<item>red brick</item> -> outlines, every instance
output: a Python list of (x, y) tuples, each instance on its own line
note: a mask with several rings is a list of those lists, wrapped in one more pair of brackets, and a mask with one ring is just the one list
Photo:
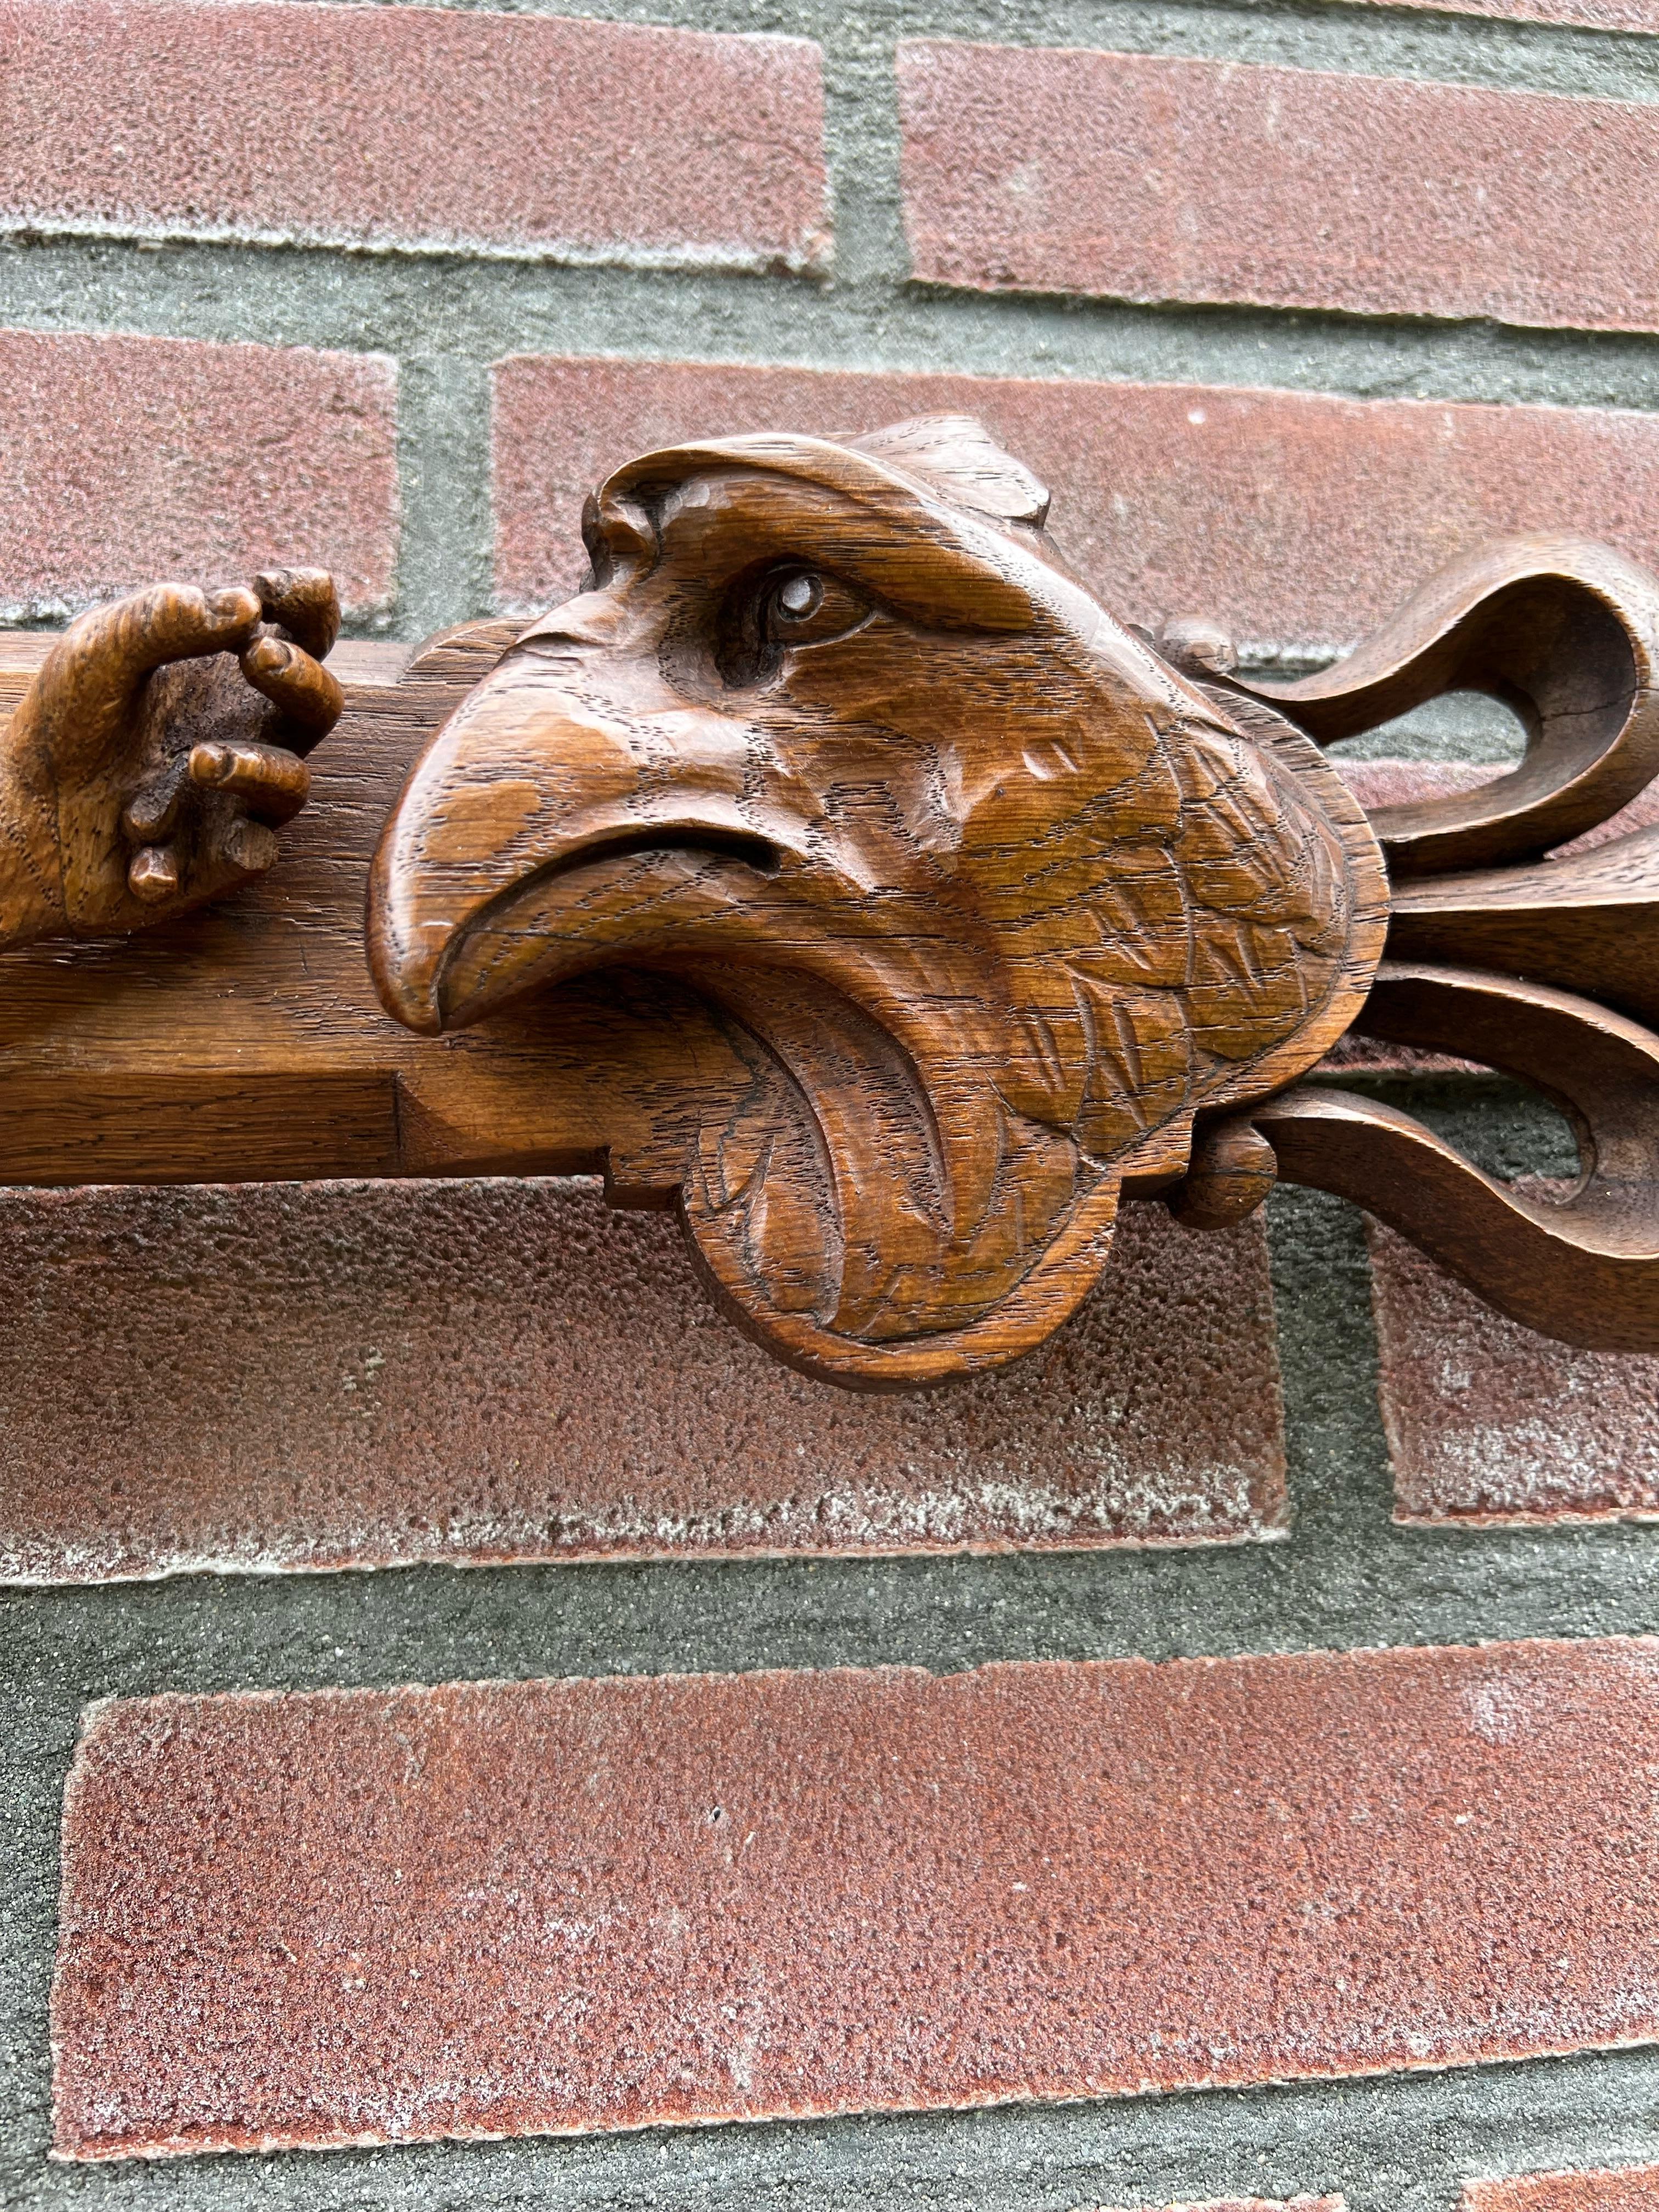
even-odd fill
[(14, 226), (80, 233), (244, 239), (383, 249), (468, 249), (519, 255), (756, 268), (817, 266), (827, 258), (820, 51), (810, 42), (473, 9), (264, 4), (249, 0), (5, 0), (0, 9), (9, 113), (29, 119), (0, 140), (0, 216)]
[(912, 1668), (453, 1685), (441, 1689), (163, 1696), (94, 1708), (67, 1786), (53, 2033), (57, 2150), (76, 2159), (956, 2107), (1377, 2073), (1626, 2045), (1659, 2038), (1659, 1857), (1650, 1780), (1659, 1753), (1659, 1640), (1633, 1639), (1176, 1662), (1009, 1662), (939, 1678)]
[(1144, 385), (517, 356), (495, 368), (495, 459), (498, 592), (513, 608), (538, 608), (575, 588), (586, 566), (577, 529), (582, 497), (613, 466), (638, 453), (695, 435), (776, 428), (856, 431), (929, 409), (975, 412), (1054, 489), (1054, 536), (1118, 616), (1146, 623), (1176, 613), (1207, 612), (1260, 653), (1348, 644), (1393, 612), (1415, 586), (1445, 562), (1498, 534), (1532, 528), (1585, 532), (1659, 568), (1659, 416), (1634, 411), (1389, 401), (1189, 385)]
[(347, 609), (360, 613), (385, 603), (394, 586), (399, 514), (396, 365), (381, 356), (146, 337), (0, 330), (0, 608), (9, 618), (70, 611), (167, 574), (208, 582), (237, 580), (273, 562), (322, 564), (334, 570)]
[(1659, 1518), (1659, 1356), (1589, 1352), (1556, 1342), (1503, 1316), (1387, 1227), (1370, 1221), (1374, 1304), (1379, 1344), (1378, 1391), (1395, 1479), (1396, 1517), (1404, 1522), (1486, 1523)]
[(0, 1579), (62, 1583), (210, 1570), (276, 1571), (444, 1562), (980, 1550), (1247, 1540), (1280, 1534), (1286, 1522), (1282, 1418), (1265, 1239), (1258, 1222), (1221, 1237), (1186, 1234), (1157, 1206), (1131, 1205), (1103, 1286), (1054, 1345), (1000, 1376), (920, 1398), (860, 1396), (793, 1376), (708, 1306), (672, 1218), (611, 1213), (592, 1185), (495, 1182), (0, 1194), (8, 1325), (0, 1334)]
[(1351, 0), (1351, 4), (1427, 8), (1434, 12), (1474, 15), (1518, 21), (1583, 27), (1633, 35), (1659, 34), (1659, 0)]
[(1339, 745), (1332, 756), (1345, 781), (1368, 811), (1449, 795), (1461, 795), (1505, 773), (1503, 763), (1419, 760), (1406, 758), (1346, 759)]
[(1462, 2212), (1659, 2212), (1659, 2166), (1638, 2168), (1545, 2173), (1465, 2183), (1462, 2197)]
[(1659, 153), (1659, 116), (1650, 105), (1493, 90), (1478, 87), (1095, 52), (921, 41), (900, 45), (898, 64), (906, 221), (916, 276), (939, 284), (1106, 295), (1138, 301), (1241, 303), (1362, 313), (1488, 318), (1518, 325), (1637, 331), (1659, 330), (1659, 234), (1647, 216)]

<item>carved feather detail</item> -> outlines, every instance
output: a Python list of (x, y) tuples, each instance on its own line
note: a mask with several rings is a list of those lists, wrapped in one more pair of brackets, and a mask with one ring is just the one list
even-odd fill
[[(1123, 1186), (1169, 1181), (1185, 1169), (1195, 1115), (1267, 1092), (1309, 1066), (1351, 1020), (1380, 951), (1384, 897), (1380, 858), (1362, 817), (1316, 749), (1271, 711), (1194, 684), (1116, 624), (1066, 571), (1042, 535), (1047, 492), (965, 417), (927, 417), (854, 440), (738, 438), (643, 457), (604, 486), (589, 514), (595, 588), (537, 623), (454, 718), (405, 794), (383, 941), (406, 945), (393, 993), (441, 1023), (474, 1018), (516, 993), (611, 963), (667, 969), (724, 1010), (757, 1081), (688, 1162), (684, 1212), (710, 1279), (744, 1319), (805, 1366), (872, 1387), (943, 1379), (1007, 1358), (1053, 1328), (1098, 1275)], [(453, 891), (459, 853), (473, 870), (462, 912)], [(509, 819), (490, 794), (512, 787), (526, 798)]]

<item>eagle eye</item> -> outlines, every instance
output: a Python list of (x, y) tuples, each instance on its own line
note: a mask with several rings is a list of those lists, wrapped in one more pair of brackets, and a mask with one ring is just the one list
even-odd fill
[(871, 601), (834, 575), (798, 562), (747, 572), (730, 586), (717, 622), (714, 664), (726, 685), (741, 689), (772, 679), (792, 649), (833, 641), (860, 628), (873, 611)]
[(775, 648), (830, 641), (857, 628), (870, 613), (869, 603), (836, 578), (810, 568), (800, 568), (784, 571), (769, 579), (761, 593), (759, 630), (765, 643)]

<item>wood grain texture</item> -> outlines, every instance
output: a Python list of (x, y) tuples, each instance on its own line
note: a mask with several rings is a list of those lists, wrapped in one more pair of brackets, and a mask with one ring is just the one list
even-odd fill
[[(212, 599), (168, 586), (88, 617), (56, 643), (13, 641), (7, 774), (0, 1177), (17, 1182), (222, 1180), (485, 1172), (601, 1172), (613, 1204), (680, 1209), (705, 1279), (741, 1326), (804, 1371), (863, 1389), (915, 1388), (993, 1368), (1045, 1340), (1099, 1279), (1122, 1197), (1158, 1194), (1198, 1231), (1244, 1218), (1282, 1173), (1367, 1203), (1515, 1317), (1577, 1344), (1659, 1349), (1659, 835), (1595, 836), (1659, 770), (1659, 584), (1617, 555), (1573, 538), (1512, 540), (1446, 570), (1337, 667), (1288, 686), (1245, 682), (1225, 632), (1200, 617), (1167, 622), (1155, 640), (1116, 623), (1054, 554), (1042, 486), (969, 418), (931, 416), (856, 439), (753, 435), (651, 453), (617, 471), (587, 506), (588, 587), (530, 626), (478, 623), (416, 650), (332, 643), (326, 579), (276, 579)], [(1507, 1191), (1407, 1118), (1361, 1099), (1294, 1086), (1349, 1027), (1504, 1066), (1550, 1092), (1583, 1133), (1586, 1183), (1564, 1207)], [(1368, 817), (1321, 748), (1452, 689), (1491, 690), (1521, 714), (1529, 744), (1511, 774)], [(298, 757), (344, 710), (313, 764)]]
[(369, 953), (386, 1006), (419, 1032), (459, 1032), (533, 991), (631, 963), (684, 981), (718, 1012), (749, 1078), (729, 1114), (703, 1120), (685, 1163), (680, 1201), (707, 1274), (737, 1317), (806, 1370), (873, 1389), (935, 1382), (997, 1364), (1048, 1337), (1099, 1278), (1122, 1191), (1175, 1182), (1188, 1168), (1195, 1114), (1270, 1092), (1311, 1065), (1354, 1016), (1381, 949), (1385, 902), (1380, 858), (1361, 811), (1315, 747), (1262, 703), (1208, 695), (1109, 617), (1048, 550), (1044, 489), (969, 419), (927, 416), (849, 441), (781, 434), (732, 439), (647, 455), (613, 476), (589, 507), (590, 588), (529, 629), (434, 739), (386, 829), (370, 891)]
[(301, 757), (338, 720), (342, 698), (333, 675), (319, 664), (337, 637), (340, 612), (332, 580), (320, 570), (276, 573), (210, 595), (193, 587), (161, 585), (85, 614), (50, 648), (11, 714), (0, 750), (0, 945), (10, 947), (52, 934), (96, 939), (145, 927), (227, 893), (272, 865), (277, 849), (273, 830), (303, 805), (310, 780)]
[[(618, 1194), (668, 1204), (702, 1086), (725, 1098), (743, 1074), (714, 1025), (684, 990), (645, 981), (562, 994), (560, 1002), (434, 1051), (386, 1018), (376, 1003), (362, 951), (362, 902), (374, 841), (419, 747), (513, 635), (514, 627), (483, 623), (421, 648), (346, 644), (331, 657), (345, 699), (343, 721), (311, 763), (311, 801), (284, 830), (279, 865), (203, 909), (125, 938), (46, 939), (1, 953), (0, 1177), (13, 1183), (239, 1182), (342, 1176), (614, 1169)], [(59, 641), (15, 635), (0, 647), (0, 705), (23, 696)]]
[(1580, 1134), (1586, 1176), (1565, 1200), (1554, 1202), (1488, 1176), (1414, 1117), (1376, 1099), (1302, 1084), (1253, 1113), (1253, 1122), (1273, 1146), (1282, 1173), (1351, 1199), (1392, 1225), (1511, 1317), (1567, 1342), (1607, 1350), (1652, 1352), (1659, 1343), (1659, 1038), (1634, 1023), (1571, 995), (1510, 978), (1430, 967), (1384, 963), (1363, 1020), (1367, 1033), (1461, 1052), (1520, 1076), (1558, 1102)]
[(1659, 590), (1650, 574), (1609, 548), (1578, 538), (1541, 535), (1503, 540), (1440, 571), (1372, 636), (1332, 668), (1293, 683), (1250, 684), (1251, 696), (1273, 702), (1325, 744), (1365, 732), (1448, 691), (1486, 692), (1510, 704), (1527, 726), (1528, 748), (1516, 769), (1465, 795), (1378, 809), (1374, 821), (1396, 878), (1530, 859), (1605, 822), (1659, 775)]
[(1299, 1085), (1249, 1116), (1255, 1134), (1271, 1142), (1280, 1173), (1352, 1199), (1397, 1229), (1509, 1316), (1572, 1345), (1611, 1351), (1659, 1351), (1659, 1039), (1644, 1024), (1659, 1018), (1659, 835), (1647, 823), (1595, 835), (1650, 786), (1659, 770), (1659, 583), (1622, 557), (1578, 539), (1541, 537), (1502, 543), (1433, 578), (1393, 620), (1335, 667), (1296, 684), (1251, 686), (1322, 741), (1341, 740), (1448, 690), (1487, 692), (1511, 706), (1528, 733), (1520, 764), (1471, 790), (1371, 810), (1394, 876), (1388, 955), (1354, 1030), (1401, 1045), (1450, 1053), (1520, 1077), (1557, 1104), (1577, 1135), (1583, 1177), (1559, 1200), (1498, 1182), (1410, 1115), (1372, 1099)]

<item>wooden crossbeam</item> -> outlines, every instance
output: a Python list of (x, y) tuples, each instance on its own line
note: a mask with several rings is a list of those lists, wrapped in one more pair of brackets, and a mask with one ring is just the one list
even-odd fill
[[(421, 647), (344, 642), (331, 659), (348, 699), (343, 720), (313, 756), (312, 801), (283, 834), (282, 857), (269, 875), (210, 908), (109, 942), (43, 942), (0, 955), (0, 1180), (13, 1183), (161, 1182), (610, 1170), (618, 1197), (664, 1204), (678, 1185), (686, 1138), (710, 1092), (738, 1088), (745, 1079), (713, 1019), (690, 994), (655, 980), (565, 988), (526, 1012), (440, 1042), (414, 1037), (380, 1010), (364, 962), (362, 917), (368, 870), (378, 834), (414, 758), (464, 692), (492, 663), (512, 629), (482, 622)], [(0, 710), (14, 707), (53, 641), (52, 633), (12, 632), (0, 641)]]

